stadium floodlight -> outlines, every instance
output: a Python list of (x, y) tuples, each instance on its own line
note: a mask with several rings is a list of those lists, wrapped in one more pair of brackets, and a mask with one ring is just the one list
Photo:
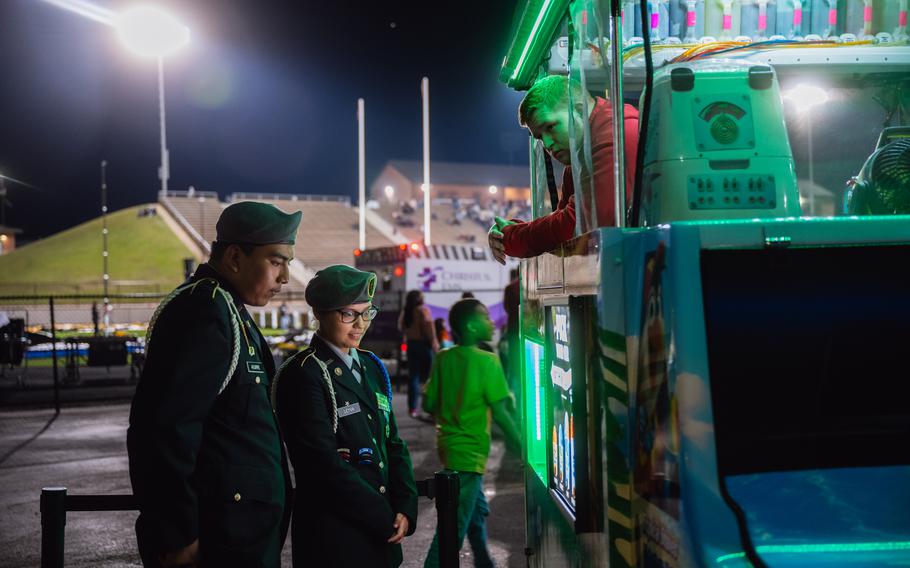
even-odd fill
[(160, 124), (160, 157), (159, 178), (161, 182), (161, 192), (166, 193), (168, 188), (169, 172), (169, 152), (166, 141), (166, 120), (164, 78), (164, 57), (172, 54), (187, 44), (190, 37), (189, 29), (167, 13), (157, 8), (148, 6), (135, 8), (118, 15), (114, 24), (121, 42), (131, 51), (142, 56), (156, 57), (158, 66), (159, 114)]
[(157, 58), (158, 68), (161, 161), (159, 172), (162, 192), (166, 192), (169, 175), (169, 156), (166, 143), (165, 116), (164, 77), (163, 59), (177, 51), (188, 43), (190, 38), (190, 30), (167, 12), (152, 6), (140, 6), (121, 13), (117, 13), (93, 3), (89, 0), (45, 0), (45, 2), (114, 28), (121, 41), (127, 49), (142, 56)]
[(179, 22), (171, 15), (155, 7), (149, 6), (143, 6), (128, 10), (117, 17), (115, 23), (118, 36), (126, 48), (140, 56), (161, 58), (173, 54), (189, 42), (190, 30)]

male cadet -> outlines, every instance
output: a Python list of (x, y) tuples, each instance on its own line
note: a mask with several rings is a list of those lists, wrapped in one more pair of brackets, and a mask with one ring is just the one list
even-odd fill
[[(559, 202), (556, 210), (543, 217), (527, 222), (517, 220), (507, 221), (498, 218), (488, 233), (488, 241), (493, 257), (504, 265), (506, 255), (523, 258), (536, 256), (552, 250), (575, 236), (576, 212), (569, 127), (570, 122), (574, 122), (575, 148), (582, 147), (585, 119), (590, 123), (592, 172), (580, 171), (583, 179), (593, 178), (592, 184), (597, 206), (596, 219), (597, 226), (614, 226), (617, 214), (614, 210), (612, 109), (608, 101), (600, 97), (592, 98), (578, 82), (561, 75), (553, 75), (542, 79), (531, 87), (519, 107), (519, 123), (527, 128), (534, 138), (541, 140), (547, 152), (555, 159), (567, 166), (563, 172)], [(638, 141), (638, 111), (630, 105), (624, 104), (625, 170), (627, 199), (634, 183), (636, 157)], [(588, 116), (584, 116), (583, 98), (587, 99)], [(584, 212), (588, 211), (589, 203), (583, 203), (580, 208)], [(571, 88), (573, 104), (568, 103)]]
[(398, 567), (402, 562), (401, 540), (416, 529), (417, 493), (410, 457), (405, 443), (400, 439), (391, 404), (392, 393), (388, 374), (377, 356), (357, 347), (378, 310), (372, 304), (377, 275), (336, 264), (319, 271), (306, 287), (306, 298), (320, 324), (310, 346), (284, 363), (275, 379), (276, 410), (286, 439), (297, 485), (292, 532), (293, 563), (295, 567), (376, 568)]
[(225, 208), (216, 224), (217, 234), (208, 263), (201, 265), (187, 283), (173, 291), (158, 308), (149, 325), (146, 348), (147, 360), (132, 403), (127, 440), (130, 476), (140, 511), (136, 526), (140, 555), (146, 566), (207, 566), (278, 567), (289, 521), (291, 488), (281, 436), (269, 399), (269, 385), (275, 367), (268, 345), (243, 305), (265, 306), (288, 280), (288, 269), (301, 213), (287, 214), (271, 205), (243, 201)]

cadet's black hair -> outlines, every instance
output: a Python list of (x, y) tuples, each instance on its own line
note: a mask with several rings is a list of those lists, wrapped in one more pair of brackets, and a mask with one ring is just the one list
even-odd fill
[(227, 249), (233, 244), (235, 244), (240, 247), (241, 251), (247, 256), (251, 255), (257, 245), (245, 243), (228, 243), (215, 240), (211, 246), (210, 261), (216, 263), (221, 262)]
[(467, 324), (472, 316), (476, 315), (478, 307), (485, 307), (484, 304), (475, 298), (463, 298), (454, 303), (449, 312), (449, 322), (452, 333), (456, 340), (460, 341)]

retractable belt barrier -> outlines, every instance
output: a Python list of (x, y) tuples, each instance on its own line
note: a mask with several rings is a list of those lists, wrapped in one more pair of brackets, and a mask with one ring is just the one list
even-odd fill
[[(40, 501), (41, 525), (42, 529), (41, 544), (41, 568), (62, 568), (64, 564), (64, 550), (66, 517), (68, 511), (88, 512), (93, 511), (129, 511), (138, 510), (138, 503), (134, 495), (67, 495), (66, 487), (47, 487), (42, 489)], [(440, 564), (441, 568), (457, 568), (459, 564), (458, 554), (460, 546), (457, 536), (457, 511), (460, 488), (458, 475), (454, 472), (445, 470), (435, 473), (434, 477), (417, 482), (418, 494), (435, 500), (438, 521)]]

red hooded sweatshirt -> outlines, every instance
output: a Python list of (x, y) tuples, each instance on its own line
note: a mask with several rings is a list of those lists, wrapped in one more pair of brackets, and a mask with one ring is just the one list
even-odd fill
[[(529, 222), (519, 221), (502, 229), (505, 254), (514, 257), (533, 257), (550, 251), (574, 237), (576, 220), (574, 186), (571, 168), (567, 167), (563, 173), (560, 192), (560, 200), (556, 210), (548, 215)], [(597, 220), (599, 226), (615, 226), (616, 215), (614, 209), (612, 109), (609, 102), (602, 98), (597, 97), (589, 119), (591, 131), (593, 176), (596, 194)], [(638, 143), (639, 117), (637, 109), (625, 103), (624, 108), (625, 167), (627, 202), (630, 198), (635, 176), (635, 166)]]

